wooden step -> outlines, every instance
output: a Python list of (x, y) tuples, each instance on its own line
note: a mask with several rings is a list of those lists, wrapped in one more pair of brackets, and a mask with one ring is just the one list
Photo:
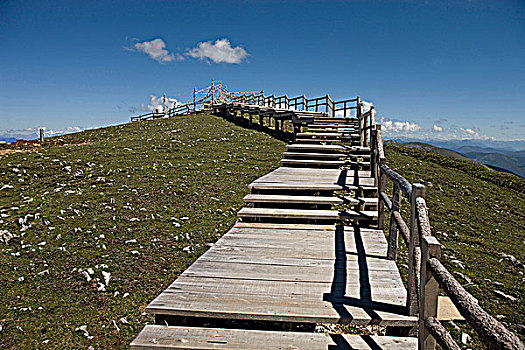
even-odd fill
[(287, 145), (286, 147), (288, 151), (307, 151), (326, 152), (341, 153), (345, 151), (345, 147), (338, 145), (324, 145), (308, 144), (304, 144), (294, 143), (296, 144)]
[(377, 211), (353, 211), (349, 210), (345, 211), (331, 210), (299, 209), (267, 208), (242, 208), (238, 213), (238, 217), (243, 218), (265, 218), (292, 219), (315, 220), (331, 220), (335, 221), (357, 219), (377, 219)]
[(292, 209), (270, 208), (242, 208), (237, 215), (241, 218), (268, 218), (291, 219), (323, 220), (329, 220), (336, 221), (340, 219), (340, 213), (336, 210), (324, 210), (302, 209)]
[(339, 348), (343, 344), (347, 349), (366, 350), (389, 349), (396, 350), (417, 349), (417, 338), (413, 337), (368, 336), (352, 335), (330, 335), (326, 333), (291, 332), (231, 329), (154, 325), (147, 325), (130, 345), (132, 350), (169, 349), (220, 350), (228, 349), (235, 350), (305, 349), (322, 350)]
[(369, 147), (359, 146), (344, 146), (348, 151), (355, 152), (370, 152), (370, 148)]
[(355, 158), (370, 159), (370, 154), (349, 154), (348, 157), (353, 159)]
[(316, 143), (320, 144), (329, 143), (347, 143), (358, 144), (359, 142), (358, 140), (347, 138), (344, 139), (338, 138), (322, 139), (310, 138), (296, 138), (295, 142), (304, 143)]
[(304, 196), (282, 195), (273, 195), (251, 194), (247, 194), (243, 199), (244, 202), (249, 203), (274, 203), (297, 204), (306, 204), (329, 205), (335, 205), (343, 203), (343, 199), (336, 197), (312, 196)]
[(308, 159), (283, 159), (279, 162), (284, 165), (297, 165), (295, 166), (303, 165), (314, 166), (312, 165), (323, 166), (334, 166), (336, 167), (341, 166), (346, 163), (343, 161), (335, 161)]
[(362, 161), (345, 161), (345, 165), (348, 166), (356, 167), (357, 166), (370, 167), (370, 162)]
[(343, 187), (336, 184), (324, 183), (316, 183), (294, 182), (254, 182), (247, 187), (254, 190), (283, 190), (306, 191), (334, 191), (341, 190)]
[(356, 134), (349, 133), (343, 132), (305, 132), (303, 133), (297, 133), (296, 137), (299, 138), (307, 138), (311, 137), (320, 138), (344, 138), (357, 137), (360, 135)]
[(360, 197), (356, 198), (347, 196), (343, 197), (343, 198), (345, 202), (351, 205), (358, 205), (363, 204), (367, 206), (377, 206), (378, 204), (378, 198), (370, 197)]
[(337, 153), (316, 153), (296, 152), (282, 152), (286, 159), (287, 158), (329, 158), (340, 159), (346, 157), (346, 155), (345, 154)]
[(375, 179), (370, 177), (361, 177), (357, 178), (357, 181), (354, 177), (350, 176), (347, 176), (346, 180), (345, 178), (345, 184), (348, 185), (361, 185), (374, 186), (375, 184)]

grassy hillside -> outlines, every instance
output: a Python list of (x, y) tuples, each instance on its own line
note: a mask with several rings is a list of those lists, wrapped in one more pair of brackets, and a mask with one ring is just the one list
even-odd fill
[(152, 317), (144, 314), (144, 307), (165, 288), (234, 223), (248, 184), (277, 166), (284, 146), (265, 134), (243, 129), (212, 116), (199, 115), (189, 117), (143, 122), (83, 132), (49, 140), (43, 146), (36, 144), (17, 145), (32, 152), (5, 154), (6, 145), (0, 158), (0, 265), (2, 269), (0, 276), (0, 348), (16, 349), (27, 348), (125, 348)]
[[(143, 313), (145, 306), (165, 288), (234, 223), (248, 183), (277, 166), (284, 144), (264, 134), (240, 128), (213, 116), (199, 115), (187, 117), (144, 122), (89, 131), (47, 140), (44, 145), (30, 143), (0, 147), (0, 262), (3, 272), (0, 277), (0, 348), (125, 348), (151, 318)], [(389, 165), (412, 181), (426, 184), (432, 229), (444, 245), (444, 262), (480, 301), (481, 305), (518, 333), (523, 332), (524, 297), (525, 181), (511, 175), (489, 171), (475, 164), (418, 149), (390, 146), (386, 150)], [(494, 294), (496, 289), (516, 298), (514, 302)], [(24, 153), (4, 153), (14, 147), (25, 149)], [(514, 256), (520, 263), (513, 262), (500, 253)]]
[[(426, 186), (426, 198), (433, 232), (444, 246), (444, 264), (466, 288), (470, 292), (479, 300), (481, 306), (523, 338), (525, 328), (523, 320), (525, 313), (525, 278), (524, 274), (525, 252), (523, 248), (525, 243), (525, 180), (513, 175), (489, 171), (480, 166), (460, 160), (417, 149), (390, 145), (386, 148), (387, 164), (412, 182), (421, 183)], [(497, 295), (495, 291), (500, 291), (510, 296), (513, 300)], [(406, 263), (406, 254), (404, 254), (401, 264)], [(387, 184), (391, 191), (391, 183)], [(405, 210), (409, 206), (405, 202)]]

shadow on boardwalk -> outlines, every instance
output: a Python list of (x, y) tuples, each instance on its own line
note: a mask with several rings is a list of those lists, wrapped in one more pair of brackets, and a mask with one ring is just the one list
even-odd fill
[[(344, 229), (343, 225), (337, 225), (334, 237), (334, 246), (336, 259), (334, 265), (334, 276), (330, 293), (325, 294), (322, 300), (330, 302), (341, 318), (344, 323), (351, 323), (352, 317), (345, 306), (352, 306), (361, 308), (371, 317), (371, 324), (380, 324), (381, 318), (376, 311), (383, 311), (403, 315), (407, 315), (407, 311), (405, 307), (397, 305), (389, 304), (372, 300), (371, 289), (367, 259), (368, 255), (366, 253), (361, 234), (360, 226), (354, 225), (353, 230), (356, 249), (356, 253), (346, 252), (346, 247)], [(359, 298), (346, 297), (346, 287), (348, 282), (347, 273), (347, 254), (353, 254), (357, 255), (359, 271)], [(382, 258), (386, 259), (386, 257), (377, 257)]]

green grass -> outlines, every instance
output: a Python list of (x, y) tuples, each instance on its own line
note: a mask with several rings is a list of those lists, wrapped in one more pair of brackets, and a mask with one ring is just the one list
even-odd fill
[[(125, 348), (152, 317), (144, 314), (145, 306), (164, 289), (204, 251), (233, 225), (249, 183), (277, 166), (284, 147), (282, 143), (262, 133), (246, 130), (209, 115), (193, 116), (143, 122), (88, 131), (52, 139), (31, 152), (5, 155), (0, 158), (0, 188), (5, 185), (14, 186), (0, 191), (1, 229), (16, 235), (7, 245), (0, 241), (0, 306), (0, 348)], [(111, 278), (104, 291), (96, 290), (103, 281), (102, 271), (111, 273)], [(93, 268), (90, 283), (81, 273)], [(76, 329), (84, 324), (91, 339)], [(26, 218), (25, 231), (18, 220)]]
[[(16, 236), (7, 244), (0, 242), (0, 306), (0, 348), (125, 348), (152, 317), (144, 314), (145, 306), (163, 290), (234, 223), (248, 184), (278, 166), (284, 144), (262, 133), (244, 129), (210, 115), (198, 115), (123, 125), (50, 139), (42, 145), (15, 145), (32, 151), (0, 156), (0, 188), (6, 185), (14, 187), (0, 190), (0, 231), (6, 230)], [(482, 306), (517, 333), (523, 332), (524, 269), (500, 258), (499, 253), (511, 254), (524, 263), (525, 221), (525, 198), (522, 180), (511, 175), (490, 172), (474, 164), (416, 149), (387, 146), (388, 165), (411, 181), (425, 184), (433, 231), (444, 246), (444, 263), (479, 301)], [(518, 298), (516, 303), (501, 299), (493, 293), (494, 288)], [(111, 278), (104, 291), (96, 290), (103, 281), (102, 271), (110, 272)], [(90, 283), (81, 273), (93, 268)], [(84, 324), (91, 339), (76, 329)], [(458, 271), (472, 280), (471, 285), (459, 277)], [(406, 263), (406, 254), (400, 252), (400, 266)], [(460, 260), (466, 268), (460, 268), (451, 261)]]
[[(523, 315), (525, 315), (525, 279), (523, 266), (516, 266), (499, 255), (501, 253), (510, 254), (525, 264), (525, 193), (524, 180), (516, 176), (487, 170), (479, 165), (417, 149), (389, 145), (386, 149), (387, 165), (413, 183), (420, 183), (426, 186), (426, 198), (433, 233), (444, 246), (443, 259), (444, 264), (473, 296), (477, 298), (481, 306), (517, 334), (523, 338), (524, 334)], [(496, 296), (493, 290), (498, 290), (517, 298), (515, 302)], [(401, 251), (399, 265), (405, 270), (402, 265), (406, 264), (407, 258), (406, 251)], [(403, 217), (408, 219), (408, 205), (405, 200)], [(458, 272), (470, 278), (471, 284), (464, 280)], [(459, 260), (465, 267), (459, 267), (453, 260)], [(387, 182), (388, 190), (391, 191), (392, 184)]]

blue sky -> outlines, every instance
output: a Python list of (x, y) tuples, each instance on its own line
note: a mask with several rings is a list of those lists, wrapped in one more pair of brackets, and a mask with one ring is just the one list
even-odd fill
[(73, 127), (95, 127), (125, 122), (142, 105), (151, 105), (151, 96), (167, 95), (180, 101), (189, 100), (194, 87), (206, 87), (212, 79), (221, 80), (235, 91), (264, 89), (267, 93), (316, 96), (328, 94), (338, 99), (360, 96), (367, 101), (372, 101), (392, 137), (403, 135), (427, 138), (494, 138), (498, 140), (525, 139), (525, 1), (509, 1), (307, 1), (269, 2), (95, 1), (3, 1), (0, 5), (0, 135), (15, 134), (42, 126), (55, 131)]

